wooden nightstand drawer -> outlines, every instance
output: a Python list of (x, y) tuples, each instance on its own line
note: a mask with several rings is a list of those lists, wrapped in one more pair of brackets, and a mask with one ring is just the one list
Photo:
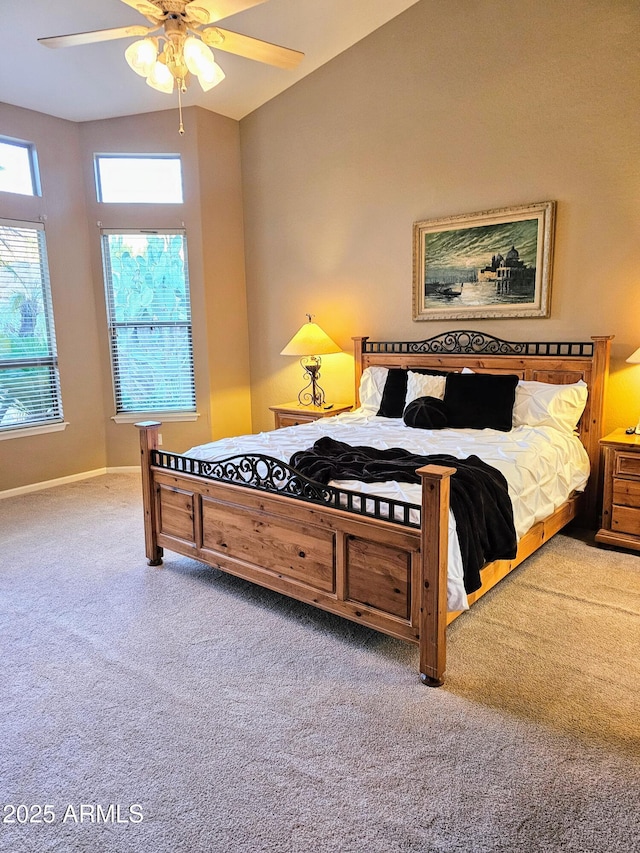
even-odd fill
[(282, 428), (292, 426), (296, 426), (305, 423), (310, 423), (316, 420), (316, 418), (310, 417), (287, 415), (289, 414), (282, 414), (278, 413), (276, 416), (276, 428)]
[(616, 454), (616, 460), (614, 474), (620, 476), (640, 477), (640, 457), (638, 454), (634, 454), (618, 451)]
[(628, 534), (634, 536), (640, 536), (640, 509), (631, 508), (613, 505), (612, 510), (612, 518), (611, 529), (616, 532)]
[(625, 479), (615, 478), (613, 482), (613, 504), (623, 506), (640, 508), (640, 481)]

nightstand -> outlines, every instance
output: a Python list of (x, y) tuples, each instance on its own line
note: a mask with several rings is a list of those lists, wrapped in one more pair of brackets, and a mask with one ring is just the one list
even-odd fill
[(352, 410), (352, 404), (342, 403), (333, 404), (331, 408), (310, 406), (301, 405), (298, 401), (294, 401), (269, 407), (274, 412), (276, 429), (284, 427), (293, 426), (312, 422), (346, 412)]
[(602, 526), (595, 536), (596, 542), (619, 547), (640, 550), (640, 435), (626, 434), (624, 429), (620, 428), (603, 438), (600, 443), (604, 451), (605, 464), (604, 475)]

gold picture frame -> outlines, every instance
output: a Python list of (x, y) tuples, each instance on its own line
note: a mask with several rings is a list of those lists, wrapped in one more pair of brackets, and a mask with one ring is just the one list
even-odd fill
[(416, 222), (413, 227), (413, 320), (550, 317), (551, 280), (556, 201), (539, 203)]

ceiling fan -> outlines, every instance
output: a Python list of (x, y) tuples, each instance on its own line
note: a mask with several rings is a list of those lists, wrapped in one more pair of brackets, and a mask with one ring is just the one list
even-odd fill
[(224, 72), (215, 60), (211, 47), (284, 69), (294, 69), (303, 57), (303, 53), (218, 27), (217, 22), (231, 15), (262, 3), (267, 0), (121, 0), (144, 16), (152, 26), (134, 25), (81, 33), (42, 38), (37, 42), (51, 48), (64, 47), (125, 38), (140, 37), (126, 48), (125, 57), (131, 68), (146, 79), (148, 84), (159, 91), (170, 93), (177, 87), (179, 94), (186, 91), (191, 75), (196, 77), (205, 92), (225, 79)]

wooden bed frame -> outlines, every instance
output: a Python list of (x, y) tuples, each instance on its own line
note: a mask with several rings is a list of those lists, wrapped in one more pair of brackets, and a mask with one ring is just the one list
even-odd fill
[[(446, 662), (446, 625), (460, 614), (447, 612), (447, 581), (449, 478), (454, 469), (430, 465), (420, 469), (423, 496), (419, 524), (409, 518), (410, 505), (313, 484), (282, 462), (253, 454), (218, 463), (206, 463), (158, 450), (158, 421), (138, 423), (140, 434), (146, 553), (150, 565), (160, 565), (165, 548), (419, 646), (421, 680), (432, 687), (443, 684)], [(482, 587), (468, 597), (470, 605), (579, 514), (584, 526), (595, 526), (600, 478), (599, 442), (611, 337), (599, 336), (586, 343), (524, 343), (503, 341), (478, 332), (456, 331), (415, 343), (370, 342), (366, 337), (354, 337), (356, 402), (362, 371), (369, 366), (458, 370), (467, 367), (477, 372), (510, 373), (525, 379), (564, 385), (583, 379), (589, 387), (588, 403), (579, 425), (580, 438), (589, 455), (592, 473), (585, 493), (572, 497), (548, 518), (534, 525), (520, 541), (515, 560), (490, 562), (482, 571)]]

